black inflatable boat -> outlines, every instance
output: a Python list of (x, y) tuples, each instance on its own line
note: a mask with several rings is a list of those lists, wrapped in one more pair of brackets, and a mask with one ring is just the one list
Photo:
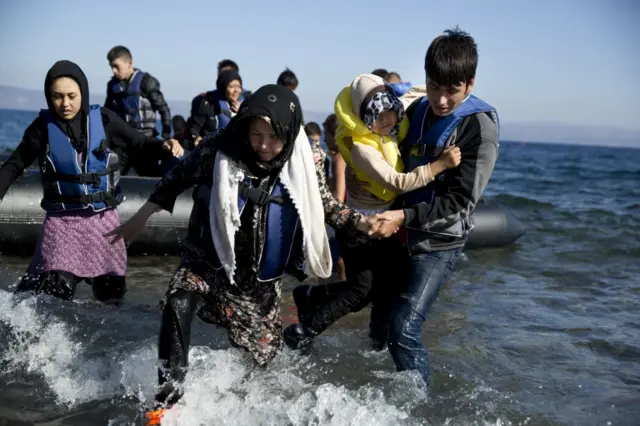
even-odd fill
[[(32, 168), (15, 182), (0, 204), (0, 253), (4, 255), (31, 255), (41, 231), (44, 212), (40, 206), (42, 191), (39, 172)], [(174, 255), (180, 252), (180, 240), (185, 236), (192, 205), (192, 189), (180, 195), (176, 203), (173, 215), (163, 211), (151, 217), (142, 235), (129, 248), (129, 255)], [(490, 201), (482, 201), (477, 207), (474, 213), (475, 226), (469, 238), (466, 248), (471, 249), (506, 246), (516, 241), (525, 231), (522, 223), (500, 204)], [(146, 200), (153, 189), (158, 179), (133, 176), (126, 176), (121, 179), (121, 186), (126, 197), (125, 201), (118, 208), (123, 222), (132, 216)]]

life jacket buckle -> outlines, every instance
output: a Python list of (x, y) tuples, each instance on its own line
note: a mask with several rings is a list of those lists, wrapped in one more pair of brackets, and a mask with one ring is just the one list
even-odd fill
[(270, 194), (269, 193), (258, 188), (255, 188), (245, 184), (243, 191), (243, 196), (248, 199), (261, 206), (265, 205), (269, 202), (270, 198)]

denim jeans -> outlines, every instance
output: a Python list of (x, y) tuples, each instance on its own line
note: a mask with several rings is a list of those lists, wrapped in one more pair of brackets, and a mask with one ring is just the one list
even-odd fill
[(427, 352), (422, 341), (423, 324), (426, 320), (430, 308), (437, 297), (440, 289), (452, 272), (463, 248), (458, 248), (452, 250), (431, 252), (411, 255), (410, 262), (408, 287), (400, 296), (392, 313), (390, 324), (389, 349), (398, 371), (417, 370), (428, 386), (429, 383), (429, 369)]

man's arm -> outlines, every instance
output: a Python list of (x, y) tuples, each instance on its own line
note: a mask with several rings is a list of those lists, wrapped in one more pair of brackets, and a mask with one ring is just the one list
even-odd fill
[(449, 226), (472, 212), (481, 196), (492, 174), (498, 154), (498, 132), (495, 123), (485, 114), (476, 114), (465, 119), (460, 125), (458, 138), (455, 143), (460, 149), (462, 153), (462, 159), (458, 168), (450, 170), (446, 175), (443, 182), (435, 182), (435, 197), (432, 203), (420, 203), (410, 208), (404, 209), (405, 225), (413, 228), (430, 229), (441, 229)]
[(150, 102), (153, 110), (159, 113), (161, 117), (162, 129), (162, 135), (163, 139), (169, 139), (171, 136), (171, 117), (170, 110), (160, 89), (160, 84), (158, 80), (149, 74), (148, 73), (143, 76), (141, 84), (141, 90), (142, 92)]
[(109, 109), (115, 112), (117, 112), (115, 103), (111, 89), (111, 85), (113, 84), (113, 79), (111, 79), (107, 84), (107, 92), (104, 104), (104, 107)]

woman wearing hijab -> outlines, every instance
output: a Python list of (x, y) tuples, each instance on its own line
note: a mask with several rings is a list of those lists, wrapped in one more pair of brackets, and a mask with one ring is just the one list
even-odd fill
[(126, 223), (109, 234), (131, 239), (140, 233), (151, 214), (162, 209), (171, 212), (177, 196), (190, 186), (197, 185), (184, 254), (166, 293), (159, 344), (160, 372), (160, 391), (156, 398), (158, 403), (171, 405), (179, 399), (181, 393), (176, 386), (183, 381), (189, 347), (190, 327), (196, 313), (205, 321), (227, 328), (232, 343), (247, 350), (258, 365), (263, 366), (273, 359), (283, 346), (280, 307), (281, 277), (286, 273), (326, 278), (332, 273), (331, 256), (325, 229), (325, 222), (345, 232), (372, 231), (375, 221), (349, 209), (334, 198), (327, 187), (320, 150), (310, 146), (301, 127), (301, 110), (298, 98), (290, 89), (276, 85), (266, 85), (253, 93), (224, 131), (204, 140), (187, 159), (162, 179), (145, 205)]
[(218, 76), (216, 83), (216, 90), (204, 93), (197, 96), (192, 102), (192, 109), (189, 121), (190, 132), (196, 145), (208, 134), (224, 129), (238, 112), (243, 101), (244, 101), (241, 76), (236, 70), (228, 69), (221, 72)]
[[(126, 291), (125, 278), (127, 259), (126, 248), (122, 241), (113, 244), (102, 235), (120, 224), (119, 215), (116, 208), (123, 198), (118, 182), (120, 173), (119, 154), (133, 147), (162, 143), (157, 139), (143, 136), (108, 109), (89, 105), (89, 91), (87, 79), (82, 70), (72, 61), (58, 61), (47, 73), (44, 88), (48, 109), (41, 111), (39, 115), (25, 131), (22, 142), (0, 169), (0, 201), (13, 182), (37, 159), (41, 170), (43, 190), (42, 208), (46, 211), (42, 232), (29, 268), (17, 287), (16, 292), (26, 291), (45, 292), (64, 299), (72, 299), (78, 282), (85, 280), (92, 285), (95, 297), (102, 301), (122, 298)], [(166, 141), (164, 147), (180, 155), (181, 147), (174, 141)]]

